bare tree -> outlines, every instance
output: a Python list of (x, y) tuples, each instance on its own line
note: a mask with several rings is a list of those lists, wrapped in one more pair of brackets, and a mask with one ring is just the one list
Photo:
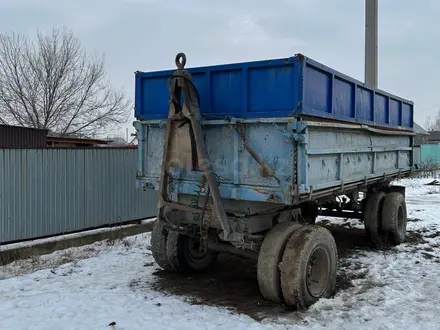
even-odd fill
[(93, 136), (115, 127), (127, 121), (130, 103), (126, 98), (123, 92), (114, 91), (106, 78), (105, 62), (103, 57), (99, 58), (89, 56), (82, 47), (78, 39), (67, 29), (54, 29), (47, 35), (37, 32), (36, 39), (30, 39), (23, 35), (16, 33), (6, 33), (0, 34), (0, 123), (47, 129), (62, 134), (88, 135)]
[(440, 111), (439, 111), (434, 119), (431, 119), (431, 117), (428, 117), (426, 120), (425, 126), (428, 132), (429, 131), (440, 131)]

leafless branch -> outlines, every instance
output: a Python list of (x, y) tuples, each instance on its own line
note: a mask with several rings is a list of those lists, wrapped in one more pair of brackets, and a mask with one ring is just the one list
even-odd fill
[(430, 119), (432, 118), (430, 117), (427, 118), (425, 126), (428, 131), (440, 131), (440, 111), (439, 111), (434, 119)]
[(127, 100), (123, 92), (115, 91), (107, 80), (104, 58), (95, 58), (88, 55), (72, 32), (64, 29), (54, 29), (48, 36), (38, 32), (36, 38), (32, 40), (18, 33), (6, 33), (0, 34), (0, 123), (5, 123), (46, 129), (63, 134), (90, 135), (96, 135), (113, 128), (128, 120), (128, 110), (131, 102)]

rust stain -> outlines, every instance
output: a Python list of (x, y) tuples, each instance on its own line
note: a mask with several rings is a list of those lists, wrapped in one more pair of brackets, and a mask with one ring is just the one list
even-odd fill
[(264, 195), (268, 195), (269, 193), (269, 192), (255, 188), (254, 189), (255, 191), (259, 193)]
[(303, 54), (299, 53), (295, 56), (297, 56), (300, 62), (303, 62), (305, 58), (305, 56)]
[(269, 198), (266, 200), (269, 202), (281, 202), (281, 199), (277, 196), (274, 194), (270, 194)]
[(268, 202), (281, 202), (281, 198), (276, 195), (273, 193), (268, 192), (257, 188), (254, 188), (253, 190), (258, 193), (262, 195), (268, 195), (268, 196), (266, 200)]

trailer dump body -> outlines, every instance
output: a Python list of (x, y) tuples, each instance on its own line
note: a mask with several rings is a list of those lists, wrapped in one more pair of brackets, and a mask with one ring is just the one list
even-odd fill
[(158, 215), (153, 228), (151, 242), (153, 256), (158, 265), (164, 269), (182, 273), (205, 270), (214, 263), (220, 251), (257, 259), (257, 275), (261, 293), (266, 299), (305, 309), (322, 297), (329, 298), (336, 289), (337, 248), (333, 237), (328, 229), (314, 223), (319, 215), (361, 219), (372, 242), (380, 247), (385, 244), (398, 245), (405, 240), (407, 217), (404, 187), (390, 186), (390, 181), (411, 174), (416, 166), (413, 155), (413, 106), (411, 102), (364, 84), (301, 55), (283, 59), (184, 69), (185, 56), (179, 53), (176, 59), (177, 71), (136, 72), (136, 127), (139, 146), (137, 179), (144, 189), (159, 189)]
[[(413, 164), (412, 149), (413, 103), (386, 92), (371, 88), (356, 80), (301, 55), (290, 58), (195, 68), (188, 69), (200, 96), (200, 110), (214, 171), (221, 180), (222, 196), (226, 198), (291, 204), (298, 200), (297, 196), (349, 184), (407, 172)], [(139, 143), (139, 164), (138, 179), (147, 185), (158, 188), (161, 171), (163, 143), (169, 108), (168, 81), (175, 71), (170, 70), (148, 73), (136, 72), (136, 112)], [(199, 182), (201, 173), (193, 173), (189, 165), (191, 156), (187, 143), (177, 139), (175, 146), (181, 150), (187, 150), (188, 164), (173, 167), (173, 177), (182, 193), (191, 195), (196, 193), (195, 185)], [(268, 166), (276, 172), (277, 179), (261, 177), (258, 163), (247, 153), (243, 151), (243, 139), (234, 131), (238, 120), (244, 127), (244, 136), (253, 150), (264, 158)]]
[[(192, 68), (188, 69), (192, 76), (200, 97), (200, 112), (204, 118), (211, 119), (228, 117), (245, 118), (264, 118), (310, 116), (391, 128), (412, 130), (414, 114), (413, 103), (386, 92), (366, 86), (365, 84), (302, 55), (298, 55), (291, 58)], [(167, 83), (174, 70), (155, 72), (136, 72), (135, 116), (139, 120), (164, 119), (168, 118), (169, 102), (169, 92)]]
[[(245, 120), (240, 123), (244, 128), (244, 137), (250, 146), (274, 172), (274, 177), (261, 177), (260, 166), (244, 148), (242, 138), (235, 132), (236, 123), (223, 120), (212, 120), (203, 122), (204, 131), (214, 172), (219, 177), (221, 197), (230, 199), (278, 203), (291, 205), (302, 199), (308, 199), (321, 190), (330, 194), (336, 189), (342, 190), (351, 184), (364, 183), (399, 175), (411, 171), (412, 161), (412, 136), (402, 132), (393, 132), (376, 130), (358, 125), (337, 123), (324, 123), (317, 121), (305, 121), (299, 122), (292, 118), (270, 118), (257, 120)], [(161, 174), (166, 122), (150, 121), (138, 126), (139, 144), (139, 179), (158, 190)], [(174, 197), (177, 202), (178, 194), (197, 195), (199, 182), (203, 173), (199, 171), (192, 171), (191, 149), (187, 141), (189, 133), (177, 137), (171, 155), (186, 150), (184, 157), (170, 169), (174, 182)]]

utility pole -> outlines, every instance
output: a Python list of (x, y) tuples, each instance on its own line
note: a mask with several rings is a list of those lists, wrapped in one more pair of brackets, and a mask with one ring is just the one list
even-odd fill
[(373, 87), (378, 87), (378, 0), (365, 0), (365, 83), (370, 85)]

